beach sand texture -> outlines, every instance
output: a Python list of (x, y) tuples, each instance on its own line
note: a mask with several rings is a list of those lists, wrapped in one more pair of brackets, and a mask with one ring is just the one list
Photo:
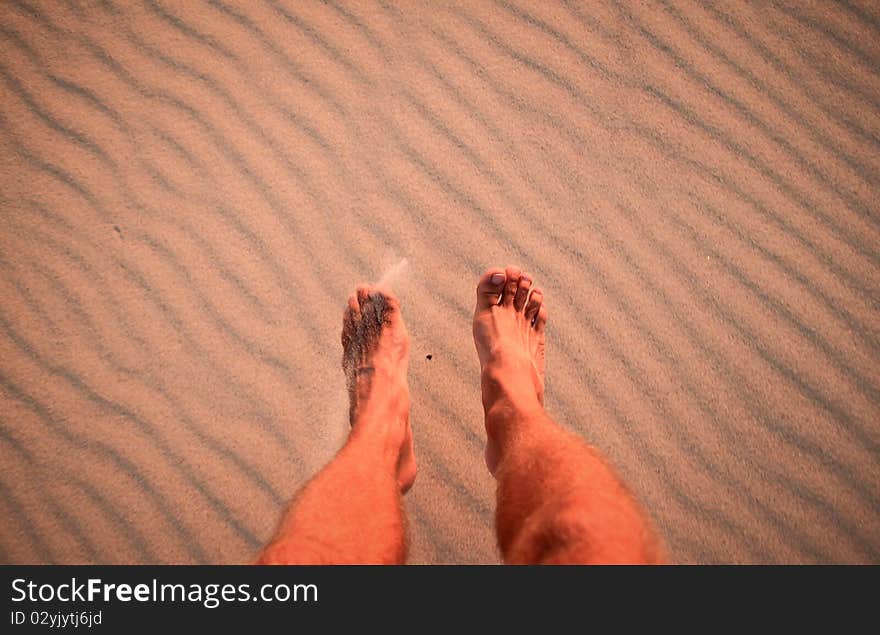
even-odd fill
[(406, 501), (413, 563), (498, 563), (493, 529), (494, 483), (484, 465), (478, 364), (470, 334), (475, 280), (488, 266), (516, 263), (532, 273), (549, 306), (547, 401), (550, 414), (605, 452), (652, 515), (675, 562), (880, 562), (880, 7), (869, 0), (841, 2), (573, 2), (305, 2), (16, 0), (0, 6), (0, 561), (10, 563), (247, 563), (271, 534), (288, 499), (340, 446), (348, 428), (339, 334), (344, 303), (356, 283), (385, 277), (400, 296), (412, 340), (411, 411), (420, 475)]

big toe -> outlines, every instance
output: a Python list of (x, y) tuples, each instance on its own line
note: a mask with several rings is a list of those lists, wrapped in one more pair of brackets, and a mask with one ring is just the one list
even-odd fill
[(500, 268), (493, 268), (486, 271), (481, 277), (477, 286), (477, 311), (479, 312), (487, 309), (499, 303), (499, 299), (505, 284), (507, 278), (504, 270)]

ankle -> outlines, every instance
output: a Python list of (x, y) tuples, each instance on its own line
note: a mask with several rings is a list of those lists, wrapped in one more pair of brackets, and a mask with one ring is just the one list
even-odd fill
[(481, 373), (481, 389), (483, 406), (487, 419), (493, 411), (506, 418), (517, 417), (543, 411), (531, 374), (531, 366), (516, 359), (500, 359), (484, 366)]
[(395, 419), (407, 417), (409, 408), (409, 393), (405, 373), (392, 372), (380, 367), (360, 368), (357, 375), (350, 379), (349, 386), (353, 419), (352, 423), (362, 418), (379, 419)]
[(366, 454), (374, 457), (380, 461), (382, 465), (393, 471), (398, 464), (406, 437), (406, 430), (407, 422), (406, 418), (389, 415), (381, 415), (373, 416), (370, 412), (358, 417), (353, 426), (346, 445), (354, 448), (358, 448)]
[(516, 436), (518, 432), (530, 428), (534, 422), (544, 417), (544, 409), (529, 377), (518, 369), (500, 366), (484, 368), (481, 379), (482, 394), (487, 435), (489, 439), (499, 444), (506, 444), (507, 439)]

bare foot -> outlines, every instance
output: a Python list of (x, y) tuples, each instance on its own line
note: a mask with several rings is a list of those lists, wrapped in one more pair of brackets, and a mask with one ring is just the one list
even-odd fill
[(362, 284), (349, 299), (343, 320), (342, 339), (343, 351), (342, 366), (346, 375), (350, 401), (350, 422), (353, 427), (353, 434), (379, 434), (383, 439), (385, 445), (397, 456), (397, 479), (402, 493), (408, 491), (415, 479), (416, 471), (412, 433), (409, 423), (409, 399), (407, 377), (409, 338), (402, 317), (398, 300), (390, 291)]
[(506, 411), (531, 412), (543, 408), (545, 355), (545, 328), (547, 320), (547, 310), (543, 303), (543, 294), (539, 288), (532, 289), (532, 276), (521, 272), (519, 268), (511, 266), (506, 269), (491, 269), (482, 276), (477, 287), (477, 299), (473, 324), (473, 334), (481, 366), (482, 399), (487, 418), (488, 441), (486, 451), (486, 463), (493, 475), (499, 458), (496, 435), (490, 427), (490, 414), (500, 408)]

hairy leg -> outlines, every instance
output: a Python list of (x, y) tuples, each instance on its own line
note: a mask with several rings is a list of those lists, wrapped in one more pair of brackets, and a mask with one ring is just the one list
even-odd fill
[(546, 413), (543, 406), (546, 309), (540, 289), (531, 289), (531, 277), (515, 267), (486, 271), (478, 285), (473, 331), (481, 366), (481, 385), (487, 435), (486, 462), (497, 481), (496, 522), (499, 544), (506, 563), (653, 563), (663, 561), (659, 540), (636, 501), (599, 453), (578, 436), (561, 428)]
[(402, 563), (406, 555), (405, 528), (401, 497), (413, 484), (416, 472), (409, 421), (409, 398), (406, 378), (409, 342), (397, 299), (390, 292), (361, 285), (350, 299), (343, 321), (343, 366), (349, 387), (351, 432), (345, 445), (333, 460), (298, 493), (284, 517), (275, 538), (257, 559), (260, 564)]

